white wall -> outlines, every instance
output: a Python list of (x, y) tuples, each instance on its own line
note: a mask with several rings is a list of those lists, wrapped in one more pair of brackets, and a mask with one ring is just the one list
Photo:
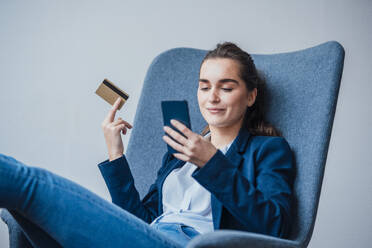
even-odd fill
[[(0, 111), (2, 118), (0, 125), (0, 152), (15, 157), (27, 164), (42, 167), (73, 180), (109, 200), (109, 196), (96, 164), (106, 159), (106, 149), (100, 125), (110, 106), (93, 93), (105, 76), (116, 83), (130, 94), (130, 99), (119, 115), (132, 123), (146, 70), (154, 57), (166, 49), (182, 46), (210, 49), (219, 41), (233, 41), (250, 53), (275, 53), (307, 48), (329, 40), (337, 40), (345, 47), (346, 53), (344, 71), (331, 141), (317, 220), (310, 247), (369, 247), (367, 240), (372, 230), (372, 216), (369, 212), (372, 206), (371, 161), (370, 150), (372, 137), (371, 84), (372, 31), (369, 27), (372, 22), (372, 1), (366, 0), (314, 1), (260, 1), (171, 1), (25, 1), (1, 0), (0, 6)], [(0, 247), (7, 247), (8, 239), (6, 226), (0, 222)]]

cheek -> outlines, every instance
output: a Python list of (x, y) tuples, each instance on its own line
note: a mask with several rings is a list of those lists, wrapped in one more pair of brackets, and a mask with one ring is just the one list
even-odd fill
[(198, 91), (197, 96), (197, 98), (199, 105), (203, 104), (205, 100), (205, 97), (202, 92)]
[(198, 91), (197, 98), (199, 109), (201, 112), (202, 114), (203, 112), (203, 107), (204, 103), (203, 102), (203, 97), (199, 93)]
[(232, 109), (232, 111), (237, 112), (244, 112), (247, 106), (247, 101), (245, 96), (240, 94), (239, 94), (232, 96), (226, 99), (225, 101)]

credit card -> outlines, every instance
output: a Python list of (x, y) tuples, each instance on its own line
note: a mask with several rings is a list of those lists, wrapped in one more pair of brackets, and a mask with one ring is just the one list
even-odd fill
[(104, 79), (102, 83), (99, 86), (95, 93), (105, 100), (107, 102), (112, 105), (113, 105), (119, 96), (122, 100), (118, 108), (120, 110), (129, 97), (129, 96), (126, 92), (122, 90), (113, 83), (107, 79)]

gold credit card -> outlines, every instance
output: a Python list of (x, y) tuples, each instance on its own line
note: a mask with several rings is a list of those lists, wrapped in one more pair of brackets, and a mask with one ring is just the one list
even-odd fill
[(118, 108), (120, 110), (121, 108), (129, 97), (129, 95), (125, 92), (119, 88), (110, 81), (108, 79), (104, 79), (102, 83), (99, 86), (95, 93), (101, 97), (106, 101), (112, 105), (113, 105), (119, 96), (122, 100)]

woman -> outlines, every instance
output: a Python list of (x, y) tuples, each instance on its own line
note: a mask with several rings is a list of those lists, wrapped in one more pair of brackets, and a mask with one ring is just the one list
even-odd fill
[[(291, 203), (294, 168), (292, 153), (288, 144), (275, 128), (263, 120), (263, 83), (259, 78), (251, 56), (232, 43), (222, 43), (206, 55), (201, 65), (198, 92), (198, 101), (201, 112), (208, 125), (200, 135), (193, 132), (179, 122), (172, 121), (173, 127), (164, 127), (164, 131), (176, 141), (164, 135), (163, 140), (179, 152), (174, 154), (165, 154), (156, 180), (145, 197), (140, 200), (125, 156), (121, 133), (125, 134), (132, 126), (121, 118), (115, 119), (115, 114), (120, 102), (118, 98), (102, 124), (104, 135), (108, 150), (109, 159), (98, 165), (107, 185), (114, 204), (108, 202), (80, 186), (43, 169), (26, 166), (13, 158), (0, 155), (0, 207), (8, 208), (34, 247), (40, 247), (45, 243), (49, 247), (103, 247), (184, 247), (195, 236), (218, 229), (234, 229), (266, 234), (279, 237), (286, 237), (289, 233), (291, 221)], [(175, 128), (181, 131), (185, 137), (175, 132)]]

